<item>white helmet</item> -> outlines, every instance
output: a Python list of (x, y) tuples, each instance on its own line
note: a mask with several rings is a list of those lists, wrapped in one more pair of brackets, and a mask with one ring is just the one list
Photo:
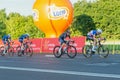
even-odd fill
[(31, 36), (27, 33), (25, 34), (29, 37)]
[(9, 33), (8, 35), (9, 39), (11, 36)]
[(99, 33), (102, 33), (102, 30), (101, 29), (97, 29), (98, 34)]

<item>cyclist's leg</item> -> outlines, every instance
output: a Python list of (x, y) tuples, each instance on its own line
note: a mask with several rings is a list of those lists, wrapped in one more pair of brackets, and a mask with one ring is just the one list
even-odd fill
[(59, 39), (60, 43), (59, 53), (61, 53), (61, 51), (64, 45), (65, 45), (65, 41), (61, 39), (60, 40)]
[(21, 44), (21, 51), (23, 51), (24, 50), (23, 39), (19, 39), (19, 41)]
[(93, 44), (92, 51), (95, 52), (96, 51), (97, 41), (96, 39), (93, 39)]
[(91, 46), (92, 44), (92, 51), (95, 52), (95, 48), (96, 42), (93, 38), (93, 37), (88, 35), (87, 38), (87, 40), (89, 40)]
[(8, 48), (7, 43), (7, 41), (3, 41), (4, 45), (4, 49), (3, 54), (6, 54)]

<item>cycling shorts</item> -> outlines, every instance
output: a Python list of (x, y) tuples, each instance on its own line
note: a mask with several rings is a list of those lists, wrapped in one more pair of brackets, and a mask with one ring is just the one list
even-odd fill
[(19, 42), (22, 43), (23, 43), (23, 39), (19, 39)]
[(93, 36), (87, 35), (87, 40), (92, 40), (93, 42), (93, 39), (94, 41)]
[(66, 41), (62, 39), (59, 39), (61, 45), (64, 43), (66, 43)]

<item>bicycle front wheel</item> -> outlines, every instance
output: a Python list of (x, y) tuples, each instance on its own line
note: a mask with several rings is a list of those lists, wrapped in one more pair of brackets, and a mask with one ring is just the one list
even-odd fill
[(8, 50), (8, 55), (10, 56), (14, 56), (14, 48), (12, 47), (11, 46)]
[(24, 54), (27, 56), (31, 56), (30, 57), (33, 55), (33, 51), (32, 47), (29, 47), (24, 50)]
[(103, 46), (100, 46), (98, 49), (98, 53), (100, 57), (105, 58), (109, 55), (109, 49)]
[(18, 46), (16, 49), (17, 54), (18, 56), (22, 56), (23, 55), (21, 50), (21, 46)]
[(92, 46), (86, 45), (85, 45), (82, 50), (83, 55), (87, 58), (90, 58), (92, 55)]
[(59, 52), (60, 46), (55, 46), (53, 50), (53, 54), (56, 58), (60, 58), (62, 55), (62, 51), (61, 53)]
[(74, 58), (77, 54), (77, 52), (76, 47), (72, 46), (68, 46), (70, 47), (67, 47), (67, 54), (69, 58)]

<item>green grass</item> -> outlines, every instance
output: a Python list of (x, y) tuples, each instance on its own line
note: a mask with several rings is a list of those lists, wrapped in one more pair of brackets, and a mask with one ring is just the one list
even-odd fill
[(119, 45), (116, 44), (114, 45), (105, 45), (107, 48), (108, 46), (108, 48), (110, 52), (110, 53), (115, 54), (120, 54), (120, 45), (118, 44)]

